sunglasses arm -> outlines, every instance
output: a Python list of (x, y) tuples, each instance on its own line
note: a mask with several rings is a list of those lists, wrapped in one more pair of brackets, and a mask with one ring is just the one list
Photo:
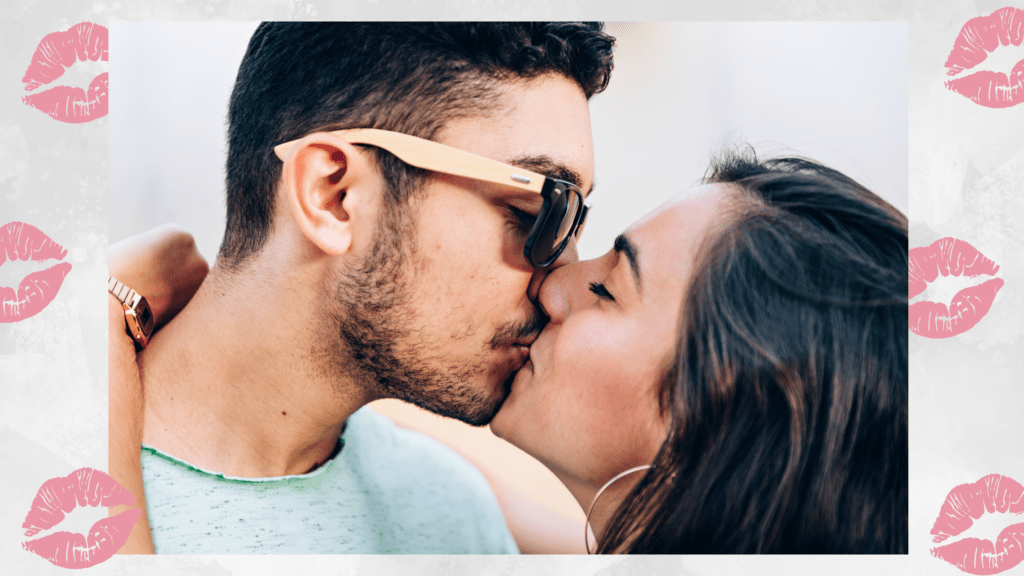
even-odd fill
[[(539, 194), (544, 186), (545, 176), (428, 140), (395, 132), (373, 129), (351, 129), (331, 132), (352, 144), (363, 144), (376, 146), (388, 151), (406, 163), (419, 168), (492, 183)], [(283, 162), (298, 141), (290, 141), (274, 147), (275, 153)]]

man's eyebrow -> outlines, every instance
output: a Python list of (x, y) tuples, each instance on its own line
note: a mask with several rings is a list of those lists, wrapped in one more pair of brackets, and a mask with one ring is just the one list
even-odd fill
[[(583, 183), (581, 176), (569, 167), (554, 160), (550, 157), (545, 155), (539, 156), (529, 156), (519, 157), (508, 162), (510, 164), (519, 167), (553, 178), (569, 182), (580, 188), (585, 194), (589, 196), (588, 191), (582, 189)], [(593, 190), (592, 184), (589, 191)]]
[(642, 285), (638, 261), (638, 251), (636, 246), (625, 234), (621, 234), (615, 238), (613, 247), (615, 251), (626, 256), (629, 262), (633, 275), (635, 278), (638, 286), (642, 289)]

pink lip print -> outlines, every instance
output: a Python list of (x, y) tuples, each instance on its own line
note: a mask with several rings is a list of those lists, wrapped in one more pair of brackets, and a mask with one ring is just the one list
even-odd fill
[[(89, 468), (82, 468), (66, 476), (51, 479), (43, 483), (22, 526), (26, 530), (25, 535), (30, 537), (60, 523), (67, 513), (75, 509), (76, 505), (100, 506), (133, 505), (137, 498), (105, 473)], [(141, 516), (141, 509), (133, 508), (115, 516), (99, 520), (90, 528), (88, 536), (63, 531), (23, 543), (23, 548), (62, 568), (86, 568), (107, 560), (124, 545), (136, 520)]]
[[(1014, 514), (1024, 514), (1024, 487), (1012, 479), (993, 473), (973, 483), (956, 486), (949, 493), (930, 532), (934, 537), (932, 542), (939, 543), (962, 533), (973, 525), (973, 519), (980, 518), (983, 514), (996, 512)], [(990, 576), (1018, 565), (1024, 558), (1024, 522), (1005, 527), (994, 542), (973, 538), (967, 538), (949, 545), (931, 549), (931, 554), (970, 574)]]
[[(48, 269), (29, 274), (21, 282), (16, 293), (12, 288), (0, 286), (0, 323), (12, 323), (26, 319), (42, 311), (56, 296), (65, 277), (71, 268), (71, 263), (62, 262)], [(63, 259), (67, 251), (34, 226), (18, 222), (12, 222), (0, 227), (0, 266), (8, 260), (30, 260), (39, 262), (51, 259)]]
[[(84, 21), (63, 32), (56, 32), (46, 35), (38, 45), (23, 79), (26, 91), (31, 91), (58, 78), (77, 61), (96, 60), (108, 61), (108, 30), (103, 26)], [(87, 93), (80, 88), (58, 86), (46, 91), (22, 97), (24, 103), (43, 112), (57, 120), (68, 123), (83, 123), (105, 116), (108, 112), (108, 73), (104, 72), (93, 79)]]
[[(1020, 46), (1024, 38), (1024, 10), (1012, 7), (1005, 7), (989, 15), (970, 19), (963, 27), (945, 64), (948, 75), (954, 76), (967, 69), (971, 69), (986, 59), (988, 53), (996, 50), (1000, 45), (1005, 46), (1009, 45)], [(945, 82), (947, 88), (983, 106), (993, 108), (1005, 108), (1024, 102), (1024, 60), (1020, 60), (1013, 68), (1009, 77), (1003, 72), (980, 71), (970, 75)]]
[[(994, 278), (979, 285), (963, 289), (956, 294), (949, 305), (927, 301), (913, 303), (909, 308), (909, 318), (910, 330), (919, 335), (930, 338), (948, 338), (965, 332), (977, 324), (988, 312), (998, 292), (1004, 284), (1002, 279)], [(909, 298), (913, 298), (925, 290), (927, 283), (936, 279), (938, 275), (975, 277), (982, 274), (993, 276), (1000, 267), (979, 252), (971, 245), (955, 238), (947, 237), (939, 240), (926, 247), (909, 249)]]

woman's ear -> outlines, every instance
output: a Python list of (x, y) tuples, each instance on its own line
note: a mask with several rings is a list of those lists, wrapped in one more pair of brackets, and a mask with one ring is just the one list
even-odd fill
[(291, 212), (295, 223), (304, 236), (324, 252), (331, 255), (340, 255), (350, 250), (357, 230), (373, 230), (369, 223), (376, 222), (376, 208), (379, 204), (378, 181), (364, 154), (350, 143), (332, 133), (318, 132), (307, 136), (298, 141), (285, 158), (279, 195)]

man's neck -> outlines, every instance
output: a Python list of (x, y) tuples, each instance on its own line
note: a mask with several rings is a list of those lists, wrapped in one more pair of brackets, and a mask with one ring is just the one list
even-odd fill
[(144, 442), (200, 468), (240, 477), (267, 477), (305, 473), (323, 463), (332, 454), (344, 422), (356, 410), (370, 400), (355, 382), (338, 376), (324, 367), (324, 345), (336, 340), (322, 337), (325, 326), (315, 293), (309, 289), (316, 281), (291, 274), (260, 273), (252, 270), (228, 274), (216, 265), (191, 302), (177, 317), (154, 336), (148, 348), (138, 356), (145, 397)]

